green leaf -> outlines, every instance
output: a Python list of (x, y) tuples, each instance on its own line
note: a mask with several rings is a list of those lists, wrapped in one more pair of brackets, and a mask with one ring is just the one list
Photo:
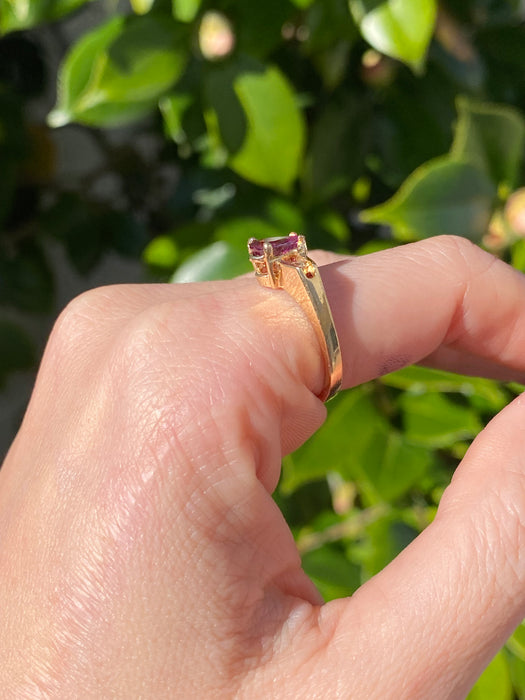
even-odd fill
[(49, 114), (48, 120), (51, 125), (58, 126), (65, 124), (74, 119), (76, 105), (88, 86), (98, 57), (103, 54), (124, 29), (124, 17), (117, 16), (85, 35), (73, 47), (69, 52), (59, 70), (58, 85), (58, 96), (56, 108)]
[(430, 61), (424, 80), (420, 79), (406, 71), (400, 71), (394, 84), (388, 89), (381, 91), (381, 99), (376, 101), (373, 108), (373, 122), (372, 127), (375, 146), (373, 159), (367, 153), (367, 164), (380, 180), (393, 190), (397, 190), (403, 181), (417, 168), (423, 163), (448, 152), (453, 136), (452, 125), (456, 118), (455, 100), (458, 89), (442, 75), (434, 63)]
[(520, 238), (512, 244), (511, 253), (511, 263), (514, 267), (522, 272), (525, 272), (525, 239)]
[(465, 440), (475, 437), (483, 427), (476, 412), (469, 407), (454, 402), (446, 396), (437, 393), (419, 394), (404, 393), (400, 398), (400, 403), (403, 411), (404, 433), (406, 440), (416, 445), (431, 448), (439, 448), (450, 447), (460, 440)]
[(201, 0), (172, 0), (172, 9), (174, 18), (179, 21), (188, 23), (193, 21), (198, 13), (201, 5)]
[(341, 100), (333, 99), (313, 127), (310, 147), (307, 155), (303, 180), (305, 188), (309, 195), (317, 200), (328, 199), (341, 192), (349, 190), (353, 182), (361, 172), (370, 134), (370, 110), (365, 101), (357, 102), (354, 95), (348, 94)]
[(313, 0), (291, 0), (291, 1), (295, 6), (300, 8), (301, 9), (305, 9), (309, 7), (315, 1)]
[(349, 397), (339, 401), (334, 410), (330, 405), (330, 413), (324, 426), (301, 448), (284, 460), (281, 487), (284, 493), (291, 492), (305, 484), (316, 480), (330, 472), (337, 472), (346, 480), (354, 482), (369, 503), (385, 500), (392, 501), (403, 495), (423, 477), (432, 463), (432, 455), (426, 448), (408, 444), (401, 434), (391, 430), (386, 420), (377, 409), (368, 390), (353, 389)]
[(525, 661), (511, 653), (505, 654), (513, 687), (515, 692), (515, 697), (520, 699), (525, 698)]
[(380, 499), (367, 474), (368, 465), (380, 462), (383, 456), (387, 441), (389, 430), (388, 422), (375, 405), (371, 393), (372, 386), (366, 385), (338, 395), (328, 406), (328, 417), (321, 429), (292, 455), (287, 456), (283, 461), (283, 473), (281, 483), (283, 493), (292, 492), (302, 485), (325, 476), (329, 471), (340, 473), (347, 481), (357, 481), (371, 503)]
[(96, 58), (98, 62), (92, 73), (86, 92), (81, 96), (86, 105), (96, 104), (100, 100), (103, 104), (107, 99), (111, 102), (141, 102), (145, 100), (155, 100), (177, 80), (185, 66), (186, 58), (179, 44), (181, 36), (174, 27), (159, 18), (149, 17), (143, 19), (131, 18), (125, 22), (122, 31), (112, 42), (108, 49)]
[(254, 237), (259, 239), (278, 236), (282, 236), (282, 231), (274, 225), (264, 220), (253, 217), (240, 217), (240, 218), (228, 220), (220, 224), (215, 231), (214, 235), (218, 239), (232, 244), (245, 251), (248, 238)]
[(264, 220), (253, 217), (240, 217), (224, 221), (215, 228), (213, 234), (216, 241), (210, 245), (191, 255), (184, 261), (176, 271), (172, 279), (173, 282), (181, 282), (200, 281), (216, 279), (228, 279), (253, 270), (248, 258), (246, 246), (249, 237), (263, 238), (282, 235), (282, 231), (272, 224)]
[(479, 240), (486, 231), (491, 216), (495, 194), (495, 188), (488, 176), (476, 166), (468, 162), (462, 162), (446, 156), (425, 163), (413, 172), (394, 196), (385, 203), (362, 212), (360, 216), (363, 221), (371, 223), (383, 223), (392, 226), (394, 236), (401, 240), (415, 240), (443, 234), (451, 234)]
[(52, 126), (59, 126), (72, 121), (99, 126), (111, 126), (128, 122), (140, 117), (154, 108), (158, 99), (174, 84), (183, 72), (187, 59), (180, 31), (175, 25), (153, 16), (141, 17), (132, 16), (127, 18), (117, 17), (84, 36), (71, 50), (60, 69), (57, 106), (47, 118)]
[(419, 534), (417, 530), (408, 525), (395, 512), (376, 520), (366, 527), (366, 535), (358, 544), (350, 546), (349, 551), (351, 560), (361, 563), (363, 580), (367, 580), (379, 572), (387, 565)]
[(130, 0), (133, 11), (137, 14), (141, 15), (146, 14), (150, 11), (154, 4), (155, 0)]
[(211, 109), (207, 112), (207, 122), (211, 137), (224, 145), (228, 152), (228, 165), (241, 176), (257, 184), (288, 192), (299, 172), (302, 162), (305, 139), (305, 124), (292, 87), (277, 67), (264, 67), (251, 61), (244, 60), (236, 64), (216, 68), (210, 72), (206, 90)]
[(518, 657), (523, 661), (525, 661), (525, 624), (522, 622), (507, 641), (506, 646), (514, 655)]
[(162, 98), (159, 103), (159, 107), (162, 114), (167, 135), (176, 143), (181, 144), (186, 142), (187, 138), (183, 124), (183, 118), (186, 111), (193, 102), (193, 97), (188, 94), (184, 93), (182, 94), (173, 94)]
[[(304, 16), (304, 25), (307, 29), (307, 34), (302, 48), (307, 54), (312, 56), (314, 62), (322, 75), (324, 74), (323, 66), (330, 71), (329, 67), (324, 64), (328, 57), (334, 58), (334, 54), (351, 48), (354, 43), (361, 40), (359, 31), (348, 9), (348, 0), (324, 0), (320, 2), (313, 2)], [(321, 65), (316, 60), (322, 56)]]
[(179, 250), (173, 238), (169, 236), (158, 236), (148, 244), (143, 253), (143, 259), (146, 264), (155, 267), (171, 270), (175, 267), (179, 257)]
[(495, 413), (500, 411), (508, 402), (508, 395), (497, 382), (483, 378), (466, 376), (444, 371), (415, 366), (411, 366), (384, 376), (380, 380), (383, 384), (416, 394), (431, 392), (448, 393), (458, 393), (471, 400), (476, 399), (477, 403), (485, 405), (485, 410)]
[(13, 371), (30, 369), (36, 363), (36, 353), (31, 340), (27, 334), (17, 325), (10, 321), (4, 320), (0, 320), (0, 387), (2, 387), (8, 374)]
[(250, 271), (250, 265), (248, 261), (246, 250), (225, 241), (217, 241), (202, 249), (185, 260), (176, 271), (170, 281), (180, 283), (211, 280), (228, 279)]
[(326, 545), (320, 548), (304, 554), (302, 558), (302, 564), (305, 571), (317, 587), (325, 601), (348, 596), (353, 594), (360, 584), (360, 574), (359, 567), (351, 563), (339, 548)]
[(5, 33), (18, 30), (27, 29), (35, 26), (40, 23), (55, 20), (69, 13), (91, 0), (0, 0), (0, 33)]
[(460, 98), (457, 105), (459, 117), (451, 153), (452, 157), (464, 162), (469, 161), (489, 176), (496, 187), (504, 186), (512, 190), (517, 186), (525, 144), (525, 121), (520, 112), (509, 106), (474, 102), (464, 98)]
[(304, 213), (300, 207), (279, 196), (271, 196), (266, 203), (265, 212), (268, 218), (275, 227), (280, 231), (282, 237), (283, 231), (287, 233), (295, 231), (300, 232), (304, 231), (306, 224)]
[(508, 664), (504, 654), (500, 651), (490, 663), (478, 680), (467, 697), (470, 700), (510, 700), (514, 697)]
[(293, 17), (295, 8), (286, 0), (264, 0), (264, 2), (228, 2), (228, 15), (231, 19), (233, 25), (236, 44), (240, 52), (248, 54), (253, 57), (262, 60), (282, 44), (282, 33), (283, 25)]
[(427, 471), (432, 461), (432, 456), (428, 449), (408, 444), (401, 433), (392, 431), (388, 436), (382, 459), (376, 462), (369, 462), (366, 466), (368, 478), (382, 498), (390, 502), (401, 496), (420, 481)]
[(301, 165), (305, 138), (304, 122), (296, 101), (292, 88), (278, 68), (270, 67), (262, 74), (248, 74), (240, 75), (235, 82), (234, 88), (246, 115), (248, 124), (246, 138), (240, 150), (232, 156), (229, 164), (237, 173), (256, 183), (289, 191)]
[(429, 44), (433, 34), (437, 11), (437, 0), (349, 0), (350, 9), (357, 23), (364, 38), (376, 49), (382, 53), (402, 61), (411, 66), (416, 72), (420, 72), (423, 66)]

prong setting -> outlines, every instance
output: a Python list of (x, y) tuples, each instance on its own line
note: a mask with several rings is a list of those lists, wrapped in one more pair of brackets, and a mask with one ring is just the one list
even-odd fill
[(302, 268), (307, 276), (312, 277), (315, 273), (315, 265), (308, 259), (305, 237), (293, 232), (285, 237), (273, 237), (262, 239), (250, 238), (248, 242), (248, 252), (257, 276), (263, 276), (269, 278), (269, 286), (280, 287), (281, 283), (280, 265), (284, 264)]

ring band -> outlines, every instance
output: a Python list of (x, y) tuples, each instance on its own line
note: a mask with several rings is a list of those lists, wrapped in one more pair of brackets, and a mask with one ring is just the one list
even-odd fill
[(254, 266), (256, 277), (261, 285), (269, 288), (285, 290), (298, 302), (312, 324), (321, 347), (326, 365), (326, 376), (324, 388), (319, 397), (323, 401), (327, 401), (337, 393), (341, 387), (342, 375), (342, 361), (338, 337), (325, 291), (317, 265), (308, 257), (305, 237), (291, 232), (288, 237), (259, 239), (251, 238), (248, 242), (248, 249), (250, 260)]

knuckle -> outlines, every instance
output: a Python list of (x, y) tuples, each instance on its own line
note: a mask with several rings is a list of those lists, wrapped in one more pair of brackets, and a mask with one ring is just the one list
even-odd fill
[(92, 336), (100, 322), (101, 317), (111, 301), (112, 292), (110, 287), (105, 288), (97, 288), (83, 293), (70, 301), (60, 314), (56, 321), (50, 337), (50, 343), (54, 349), (68, 354), (85, 341), (86, 337)]
[(203, 341), (201, 327), (209, 328), (211, 321), (203, 320), (198, 303), (187, 304), (182, 300), (171, 300), (156, 304), (127, 320), (119, 329), (112, 341), (110, 350), (106, 359), (106, 364), (113, 379), (119, 382), (127, 391), (138, 392), (145, 398), (149, 394), (161, 401), (163, 387), (175, 391), (186, 376), (191, 376), (194, 382), (195, 374), (188, 371), (190, 364), (196, 362), (202, 355), (193, 351), (195, 347), (202, 347)]
[(111, 384), (118, 387), (119, 396), (136, 406), (141, 406), (144, 412), (159, 417), (149, 426), (161, 431), (167, 426), (170, 434), (182, 422), (187, 431), (188, 416), (200, 416), (197, 423), (204, 421), (208, 423), (217, 412), (234, 411), (234, 405), (241, 403), (260, 373), (253, 368), (252, 339), (236, 309), (232, 308), (232, 297), (219, 294), (205, 294), (192, 298), (191, 303), (180, 297), (154, 305), (122, 326), (113, 341), (106, 365)]

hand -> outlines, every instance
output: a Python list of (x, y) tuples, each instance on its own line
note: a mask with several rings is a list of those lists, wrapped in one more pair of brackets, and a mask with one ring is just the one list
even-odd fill
[[(381, 573), (361, 587), (353, 597), (324, 604), (304, 573), (290, 532), (270, 495), (278, 480), (281, 457), (307, 439), (324, 421), (325, 407), (315, 396), (323, 386), (324, 367), (314, 333), (298, 305), (284, 292), (262, 289), (252, 277), (222, 283), (112, 287), (95, 290), (74, 301), (60, 318), (51, 336), (25, 421), (0, 473), (0, 594), (2, 654), (0, 680), (4, 698), (124, 699), (223, 698), (396, 698), (462, 698), (525, 613), (525, 402), (521, 396), (499, 414), (474, 442), (444, 496), (435, 521)], [(438, 238), (354, 260), (330, 255), (322, 273), (342, 345), (345, 388), (413, 362), (519, 380), (525, 376), (525, 281), (522, 275), (462, 239)]]

